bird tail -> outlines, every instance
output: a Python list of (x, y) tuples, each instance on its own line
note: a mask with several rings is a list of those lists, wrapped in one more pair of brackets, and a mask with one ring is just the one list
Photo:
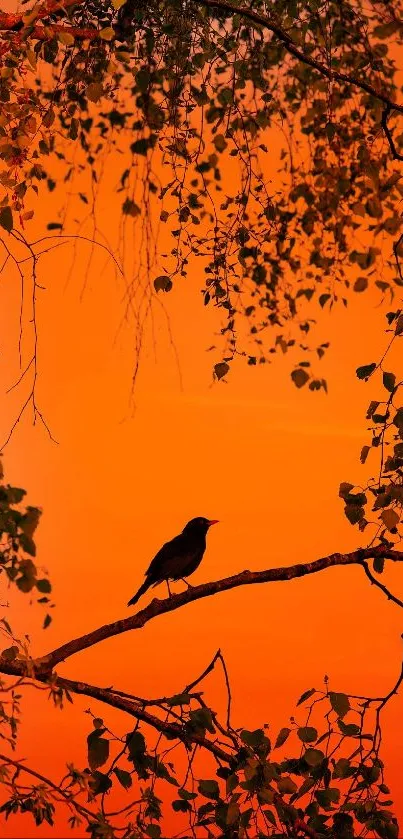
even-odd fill
[(148, 578), (146, 578), (142, 585), (140, 587), (136, 594), (134, 595), (128, 603), (127, 606), (135, 605), (142, 596), (148, 589), (152, 584), (152, 581)]

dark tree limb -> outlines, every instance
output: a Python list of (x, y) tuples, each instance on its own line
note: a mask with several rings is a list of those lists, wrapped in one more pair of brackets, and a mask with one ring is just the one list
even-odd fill
[[(37, 675), (49, 675), (58, 664), (75, 654), (93, 646), (101, 641), (132, 630), (139, 629), (156, 617), (176, 610), (194, 601), (241, 586), (271, 582), (289, 581), (293, 579), (319, 572), (331, 567), (351, 565), (363, 565), (366, 560), (377, 557), (399, 562), (403, 561), (403, 552), (380, 546), (361, 549), (346, 554), (335, 553), (311, 562), (284, 567), (273, 568), (262, 571), (244, 571), (236, 575), (190, 588), (186, 591), (164, 600), (154, 599), (149, 605), (132, 616), (101, 626), (89, 633), (71, 640), (45, 655), (28, 662), (21, 660), (8, 661), (0, 657), (0, 673), (19, 676), (27, 674), (27, 669), (32, 671)], [(402, 605), (400, 601), (392, 596), (386, 589), (379, 586), (388, 597), (398, 605)]]

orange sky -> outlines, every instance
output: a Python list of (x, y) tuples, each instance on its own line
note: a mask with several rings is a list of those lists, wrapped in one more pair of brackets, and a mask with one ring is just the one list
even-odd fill
[[(331, 349), (317, 368), (329, 381), (329, 395), (296, 390), (289, 376), (290, 362), (286, 357), (256, 368), (237, 363), (226, 383), (212, 383), (213, 354), (206, 351), (219, 324), (214, 310), (203, 309), (200, 291), (202, 269), (195, 263), (192, 277), (165, 297), (183, 380), (182, 390), (163, 316), (156, 310), (155, 349), (147, 332), (135, 397), (136, 409), (132, 417), (129, 405), (133, 337), (128, 327), (115, 336), (122, 316), (122, 290), (110, 269), (100, 274), (104, 259), (96, 256), (81, 302), (85, 250), (79, 252), (73, 277), (66, 283), (71, 253), (67, 247), (44, 259), (41, 279), (46, 287), (38, 308), (40, 374), (38, 389), (39, 403), (59, 445), (52, 444), (41, 427), (33, 428), (27, 415), (7, 448), (4, 460), (7, 481), (28, 488), (28, 501), (45, 509), (37, 537), (39, 563), (49, 569), (56, 603), (51, 628), (42, 633), (40, 607), (29, 608), (27, 595), (14, 594), (9, 618), (16, 631), (30, 631), (35, 654), (41, 654), (68, 639), (130, 613), (126, 606), (156, 550), (192, 517), (201, 514), (221, 521), (209, 534), (206, 556), (191, 581), (199, 583), (249, 569), (258, 569), (311, 560), (334, 551), (348, 551), (362, 544), (358, 532), (347, 523), (338, 494), (340, 480), (362, 481), (372, 470), (371, 459), (363, 468), (358, 455), (365, 441), (365, 411), (378, 383), (361, 384), (355, 377), (356, 366), (376, 360), (383, 345), (384, 313), (372, 295), (357, 295), (348, 309), (322, 315), (319, 337), (331, 341)], [(306, 688), (320, 686), (326, 672), (335, 690), (382, 695), (392, 687), (400, 669), (402, 617), (397, 608), (371, 587), (360, 568), (335, 569), (292, 582), (242, 588), (204, 600), (151, 622), (144, 630), (114, 638), (72, 658), (58, 669), (63, 675), (148, 696), (175, 693), (203, 669), (219, 646), (225, 655), (232, 684), (235, 725), (253, 727), (270, 721), (274, 737), (295, 710), (295, 701)], [(31, 691), (18, 753), (37, 769), (56, 778), (63, 774), (66, 760), (84, 768), (90, 719), (81, 712), (89, 707), (128, 731), (126, 720), (83, 698), (60, 714), (37, 691)], [(6, 435), (22, 394), (4, 395), (19, 373), (15, 344), (18, 327), (18, 283), (12, 275), (0, 286), (0, 335), (1, 439)], [(399, 775), (402, 746), (401, 701), (395, 697), (385, 712), (383, 757), (400, 818), (403, 812)], [(34, 827), (28, 816), (1, 825), (4, 838), (63, 836), (63, 818), (56, 829)], [(398, 567), (386, 570), (385, 580), (401, 598), (403, 585)], [(221, 682), (211, 678), (213, 706), (220, 707)], [(117, 207), (111, 202), (101, 210), (104, 229)]]

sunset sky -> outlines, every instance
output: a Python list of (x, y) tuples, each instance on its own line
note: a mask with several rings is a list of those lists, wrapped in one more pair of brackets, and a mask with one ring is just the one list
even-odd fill
[[(208, 351), (222, 322), (215, 309), (202, 307), (202, 268), (195, 260), (188, 277), (164, 298), (173, 345), (162, 308), (155, 304), (153, 330), (146, 324), (137, 383), (131, 400), (131, 379), (135, 360), (133, 323), (122, 324), (124, 288), (102, 254), (95, 254), (83, 294), (88, 250), (80, 244), (75, 261), (69, 245), (42, 258), (38, 312), (38, 404), (58, 444), (53, 443), (39, 424), (33, 427), (30, 413), (25, 415), (4, 452), (5, 480), (28, 489), (27, 502), (44, 508), (37, 535), (38, 563), (49, 571), (55, 604), (50, 629), (42, 630), (43, 611), (22, 594), (12, 592), (6, 616), (17, 633), (30, 633), (33, 653), (39, 656), (65, 641), (131, 613), (125, 604), (142, 582), (146, 568), (161, 544), (179, 532), (191, 517), (201, 515), (221, 522), (209, 532), (205, 558), (191, 580), (196, 584), (249, 569), (258, 570), (312, 560), (336, 551), (346, 552), (368, 542), (347, 522), (337, 490), (341, 481), (362, 482), (377, 469), (371, 459), (362, 467), (358, 456), (367, 439), (365, 411), (379, 390), (377, 382), (359, 383), (354, 372), (358, 366), (378, 359), (384, 346), (385, 305), (380, 305), (379, 293), (357, 294), (345, 308), (321, 313), (315, 337), (332, 344), (324, 359), (314, 367), (328, 382), (329, 393), (297, 390), (291, 380), (292, 359), (276, 356), (272, 364), (250, 367), (238, 360), (225, 382), (213, 382), (212, 366), (221, 356)], [(61, 675), (146, 696), (175, 694), (200, 673), (220, 646), (225, 657), (232, 685), (234, 725), (253, 728), (269, 722), (273, 739), (295, 711), (295, 702), (305, 689), (321, 686), (326, 673), (334, 690), (379, 696), (387, 693), (397, 679), (403, 654), (403, 615), (367, 581), (360, 567), (331, 569), (304, 579), (238, 589), (207, 598), (151, 622), (142, 631), (119, 636), (75, 656), (58, 668)], [(39, 690), (26, 693), (18, 757), (55, 780), (64, 774), (67, 761), (86, 766), (86, 737), (92, 728), (87, 707), (123, 733), (131, 727), (124, 717), (79, 696), (64, 712), (55, 710)], [(4, 440), (28, 390), (28, 381), (7, 396), (6, 391), (18, 378), (19, 283), (11, 271), (0, 285), (0, 438)], [(401, 698), (395, 696), (384, 713), (383, 755), (398, 817), (403, 818), (400, 772), (403, 741)], [(64, 837), (65, 814), (61, 811), (56, 829), (34, 826), (29, 815), (2, 824), (3, 837)], [(104, 197), (99, 209), (102, 229), (107, 231), (118, 211), (118, 199)], [(220, 676), (212, 675), (206, 690), (214, 708), (224, 708), (225, 693)], [(403, 597), (402, 569), (388, 566), (384, 579), (398, 597)], [(35, 212), (34, 235), (50, 218), (45, 203)], [(163, 586), (144, 596), (141, 606), (166, 592)], [(1, 601), (10, 596), (2, 587)]]

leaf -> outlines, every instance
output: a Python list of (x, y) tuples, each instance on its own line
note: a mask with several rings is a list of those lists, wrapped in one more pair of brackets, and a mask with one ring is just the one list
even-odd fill
[(172, 288), (173, 284), (171, 280), (168, 276), (163, 275), (158, 277), (154, 281), (154, 287), (157, 292), (161, 290), (165, 292), (169, 292)]
[(354, 525), (360, 522), (365, 516), (365, 510), (361, 505), (353, 504), (348, 503), (344, 508), (344, 512), (350, 524)]
[(111, 27), (107, 27), (100, 30), (99, 35), (101, 39), (107, 41), (111, 41), (115, 36), (115, 32), (113, 28)]
[(89, 100), (95, 103), (99, 101), (104, 93), (102, 84), (99, 82), (94, 82), (89, 84), (86, 90), (86, 95)]
[(200, 794), (209, 799), (218, 800), (220, 796), (219, 786), (216, 780), (200, 780), (198, 786), (198, 790)]
[(330, 702), (333, 709), (338, 715), (341, 719), (345, 716), (350, 709), (350, 704), (348, 696), (342, 693), (331, 692), (330, 691), (329, 695)]
[(1, 658), (9, 662), (10, 662), (14, 661), (17, 656), (19, 652), (19, 647), (14, 645), (2, 651), (1, 656)]
[(324, 758), (324, 754), (321, 750), (312, 748), (308, 748), (303, 754), (303, 758), (309, 766), (313, 767), (318, 765), (322, 762)]
[(102, 794), (108, 792), (112, 785), (112, 782), (108, 775), (102, 773), (98, 771), (94, 771), (89, 783), (91, 789), (94, 795)]
[(283, 777), (285, 778), (280, 778), (277, 782), (278, 789), (281, 794), (294, 794), (297, 790), (297, 785), (292, 779), (288, 777)]
[(51, 592), (52, 588), (49, 580), (45, 578), (36, 581), (36, 586), (38, 590), (42, 593), (46, 594)]
[(88, 753), (88, 764), (92, 771), (96, 770), (108, 760), (109, 754), (109, 740), (101, 737), (100, 734), (103, 730), (99, 729), (89, 733), (91, 734), (87, 737)]
[(342, 734), (349, 737), (357, 737), (360, 733), (360, 729), (358, 725), (352, 723), (348, 724), (344, 723), (342, 719), (338, 719), (337, 724)]
[(361, 464), (365, 464), (367, 457), (371, 447), (367, 445), (366, 445), (362, 447), (360, 455), (360, 460)]
[(372, 374), (376, 368), (376, 363), (372, 363), (368, 365), (364, 365), (356, 369), (356, 374), (359, 379), (363, 379), (368, 380), (368, 379)]
[(320, 790), (315, 791), (315, 796), (318, 803), (322, 808), (326, 810), (331, 809), (331, 804), (339, 802), (340, 794), (340, 790), (336, 788), (329, 788), (328, 789)]
[(304, 386), (309, 379), (309, 374), (302, 368), (298, 368), (293, 370), (291, 374), (291, 378), (298, 389)]
[(135, 217), (141, 214), (141, 210), (135, 202), (127, 197), (124, 202), (122, 206), (122, 210), (123, 214), (128, 215)]
[(43, 629), (46, 629), (51, 624), (52, 620), (51, 616), (48, 614), (47, 614), (44, 619), (43, 625)]
[(285, 727), (280, 730), (280, 731), (276, 740), (274, 747), (275, 748), (281, 747), (286, 741), (292, 729)]
[(228, 364), (225, 362), (221, 362), (214, 365), (214, 373), (217, 379), (219, 380), (223, 378), (228, 372), (230, 368)]
[(5, 206), (0, 209), (0, 226), (8, 232), (11, 232), (13, 229), (13, 217), (11, 208), (9, 206)]
[(224, 151), (227, 146), (227, 143), (225, 138), (223, 134), (219, 134), (214, 137), (214, 138), (213, 142), (216, 149), (221, 153)]
[(388, 372), (384, 372), (383, 375), (383, 384), (386, 390), (391, 393), (394, 391), (396, 378), (395, 374)]
[(67, 46), (72, 46), (75, 42), (74, 38), (72, 34), (68, 32), (58, 31), (57, 36), (58, 40), (63, 44)]
[(172, 807), (175, 812), (185, 812), (185, 813), (192, 809), (191, 808), (191, 807), (187, 801), (179, 799), (175, 800), (173, 800), (171, 804)]
[(147, 835), (148, 836), (152, 839), (160, 839), (161, 835), (161, 828), (156, 824), (151, 824), (147, 826), (145, 831)]
[(403, 332), (403, 315), (400, 315), (397, 320), (395, 330), (395, 334), (398, 336), (402, 334)]
[(375, 573), (379, 574), (383, 573), (385, 560), (383, 557), (375, 557), (373, 561), (373, 569)]
[[(316, 691), (317, 690), (313, 688), (304, 692), (300, 697), (297, 703), (297, 707), (298, 706), (304, 702), (312, 696)], [(354, 485), (349, 485), (347, 486), (351, 487)]]
[(308, 726), (298, 728), (297, 732), (298, 736), (302, 742), (306, 743), (307, 742), (313, 742), (317, 740), (318, 736), (317, 730), (315, 728)]
[(383, 510), (380, 517), (383, 522), (388, 530), (391, 531), (396, 527), (400, 520), (398, 513), (392, 508), (387, 509)]
[(355, 282), (353, 288), (354, 292), (362, 292), (366, 290), (368, 286), (368, 282), (367, 278), (363, 277), (359, 277)]
[(120, 783), (125, 789), (129, 789), (132, 785), (132, 778), (130, 773), (115, 766), (114, 771)]

